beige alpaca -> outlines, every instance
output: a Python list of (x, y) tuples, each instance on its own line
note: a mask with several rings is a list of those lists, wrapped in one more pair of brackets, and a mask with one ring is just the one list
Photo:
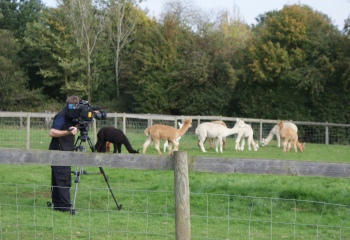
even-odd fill
[[(216, 120), (218, 121), (212, 121), (212, 123), (224, 125), (222, 126), (226, 127), (228, 126), (222, 121), (220, 120)], [(214, 148), (213, 147), (214, 138), (209, 138), (209, 144), (210, 148)], [(226, 137), (223, 137), (222, 140), (222, 145), (224, 150), (225, 150), (226, 142)], [(206, 139), (204, 142), (205, 144)]]
[[(164, 143), (163, 151), (166, 152), (166, 149), (168, 149), (168, 142), (167, 139)], [(178, 128), (181, 129), (183, 125), (181, 122), (178, 122)], [(181, 138), (181, 136), (176, 139), (176, 140), (178, 144)], [(174, 149), (174, 151), (176, 151), (179, 149)]]
[(160, 139), (161, 140), (167, 140), (169, 144), (168, 145), (169, 154), (173, 156), (173, 147), (176, 151), (178, 148), (179, 143), (175, 140), (178, 138), (184, 135), (188, 129), (192, 126), (192, 122), (191, 119), (186, 119), (181, 129), (177, 129), (173, 127), (165, 125), (157, 124), (155, 124), (147, 128), (146, 128), (144, 132), (147, 137), (146, 141), (143, 145), (143, 154), (147, 153), (146, 152), (147, 147), (149, 146), (152, 141), (154, 141), (156, 150), (157, 150), (159, 154), (162, 154), (159, 148)]
[[(290, 151), (291, 147), (292, 143), (293, 144), (295, 152), (297, 152), (297, 147), (301, 153), (302, 152), (304, 151), (304, 144), (299, 143), (298, 138), (297, 132), (294, 130), (290, 128), (284, 128), (283, 126), (283, 122), (279, 120), (278, 125), (280, 129), (280, 136), (283, 140), (283, 152)], [(287, 148), (288, 145), (288, 150)]]

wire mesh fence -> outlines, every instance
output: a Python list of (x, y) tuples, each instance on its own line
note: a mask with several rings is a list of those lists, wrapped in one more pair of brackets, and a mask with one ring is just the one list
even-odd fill
[[(78, 238), (91, 239), (175, 239), (174, 206), (174, 191), (131, 190), (113, 189), (119, 198), (123, 199), (124, 207), (122, 211), (117, 211), (107, 188), (79, 188), (78, 205), (75, 215), (64, 215), (60, 212), (56, 212), (46, 206), (46, 200), (50, 193), (50, 186), (40, 185), (14, 184), (0, 184), (0, 192), (7, 194), (1, 196), (0, 211), (0, 239), (74, 239)], [(191, 239), (350, 239), (350, 216), (349, 205), (332, 204), (321, 202), (292, 199), (271, 198), (222, 194), (190, 193), (191, 221)]]

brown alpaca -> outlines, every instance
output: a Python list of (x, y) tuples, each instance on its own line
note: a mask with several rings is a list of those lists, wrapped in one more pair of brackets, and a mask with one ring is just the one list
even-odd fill
[[(212, 123), (214, 123), (222, 125), (226, 127), (228, 126), (223, 122), (224, 121), (218, 120), (216, 121), (212, 121)], [(224, 151), (225, 149), (226, 141), (226, 137), (223, 137), (222, 140), (222, 144)], [(209, 138), (209, 142), (210, 148), (213, 148), (213, 140), (214, 140), (213, 138)], [(205, 139), (204, 144), (206, 141)]]
[(110, 152), (111, 146), (111, 142), (108, 142), (107, 140), (106, 145), (106, 152)]
[[(280, 136), (283, 140), (283, 152), (290, 151), (291, 147), (291, 144), (293, 144), (295, 152), (297, 152), (297, 147), (301, 153), (302, 152), (304, 151), (304, 144), (299, 143), (298, 138), (297, 132), (290, 128), (283, 128), (283, 123), (282, 121), (278, 121), (278, 125), (280, 128)], [(288, 145), (288, 150), (287, 148)]]
[(149, 146), (152, 141), (154, 141), (156, 150), (157, 150), (160, 155), (162, 153), (161, 152), (159, 148), (159, 141), (162, 140), (167, 140), (169, 144), (168, 147), (170, 156), (171, 155), (173, 154), (173, 147), (176, 151), (178, 148), (179, 143), (175, 140), (179, 137), (185, 134), (188, 129), (192, 126), (192, 122), (191, 119), (186, 119), (183, 124), (182, 128), (178, 129), (175, 128), (170, 126), (158, 124), (155, 124), (147, 128), (146, 128), (144, 132), (147, 137), (146, 141), (143, 145), (143, 154), (147, 153), (146, 152), (147, 147)]

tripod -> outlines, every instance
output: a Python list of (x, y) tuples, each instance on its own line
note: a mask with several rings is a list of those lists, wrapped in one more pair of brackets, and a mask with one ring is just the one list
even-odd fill
[[(86, 127), (82, 127), (84, 128), (80, 128), (80, 135), (76, 140), (74, 149), (75, 151), (84, 152), (86, 151), (86, 144), (88, 143), (90, 148), (92, 152), (96, 152), (96, 150), (89, 137), (88, 134)], [(88, 174), (86, 171), (85, 172), (81, 166), (79, 170), (78, 171), (78, 167), (75, 167), (74, 173), (75, 177), (75, 185), (74, 198), (71, 210), (71, 214), (74, 215), (75, 213), (75, 206), (78, 188), (78, 184), (80, 183), (80, 178), (82, 174)], [(122, 206), (121, 204), (119, 205), (109, 184), (108, 179), (102, 167), (99, 167), (100, 172), (103, 176), (106, 183), (113, 198), (118, 210), (122, 210)], [(85, 143), (85, 145), (81, 144)]]

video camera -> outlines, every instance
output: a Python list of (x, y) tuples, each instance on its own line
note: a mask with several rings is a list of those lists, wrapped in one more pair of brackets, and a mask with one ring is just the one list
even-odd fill
[(98, 120), (105, 120), (107, 117), (107, 112), (103, 111), (101, 111), (99, 107), (95, 106), (93, 106), (86, 100), (80, 100), (78, 104), (68, 104), (68, 118), (73, 119), (73, 121), (78, 123), (82, 125), (93, 122), (93, 118), (97, 119)]

